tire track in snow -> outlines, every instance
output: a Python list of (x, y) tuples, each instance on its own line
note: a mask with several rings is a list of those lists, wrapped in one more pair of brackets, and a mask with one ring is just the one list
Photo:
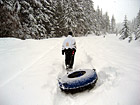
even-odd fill
[[(77, 53), (78, 55), (77, 54), (75, 58), (78, 59), (75, 61), (79, 61), (81, 62), (76, 62), (75, 66), (76, 64), (75, 69), (79, 69), (77, 68), (82, 67), (87, 68), (94, 69), (94, 67), (92, 63), (93, 57), (88, 54), (84, 47), (86, 45), (84, 44), (88, 44), (87, 43), (86, 39), (82, 40), (84, 39), (80, 40), (82, 39), (78, 40), (79, 47), (78, 47), (76, 55)], [(80, 59), (82, 60), (79, 60)]]
[[(40, 56), (35, 60), (33, 60), (35, 61), (31, 63), (31, 64), (24, 68), (20, 71), (18, 72), (14, 75), (4, 82), (5, 83), (0, 84), (0, 88), (1, 88), (7, 84), (11, 81), (13, 80), (21, 74), (26, 71), (34, 65), (39, 61), (47, 54), (50, 52), (60, 44), (57, 43), (56, 45), (48, 50)], [(60, 43), (60, 42), (59, 41), (59, 43)]]

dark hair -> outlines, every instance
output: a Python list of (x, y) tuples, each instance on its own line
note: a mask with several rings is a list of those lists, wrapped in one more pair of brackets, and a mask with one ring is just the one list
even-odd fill
[(74, 34), (71, 32), (67, 33), (72, 36)]

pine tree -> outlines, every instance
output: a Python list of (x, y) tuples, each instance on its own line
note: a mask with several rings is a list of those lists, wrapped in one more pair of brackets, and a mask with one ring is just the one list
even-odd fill
[(140, 9), (139, 12), (136, 18), (136, 23), (135, 36), (135, 40), (139, 39), (140, 37)]
[(113, 35), (115, 33), (115, 29), (116, 25), (114, 15), (113, 15), (111, 21), (111, 23), (110, 30)]
[(110, 21), (107, 11), (104, 15), (102, 12), (102, 8), (101, 10), (99, 7), (98, 5), (96, 12), (96, 17), (95, 21), (96, 19), (95, 23), (96, 31), (97, 34), (95, 35), (99, 35), (104, 34), (105, 36), (106, 33), (110, 33)]
[(98, 5), (96, 12), (96, 16), (95, 14), (96, 18), (96, 22), (95, 20), (96, 26), (95, 24), (96, 28), (96, 33), (94, 34), (98, 35), (102, 34), (103, 29), (105, 29), (105, 24), (103, 20), (102, 8), (101, 11)]
[(67, 21), (68, 31), (73, 31), (74, 33), (77, 28), (78, 22), (77, 17), (79, 16), (78, 11), (80, 12), (79, 9), (77, 2), (77, 0), (70, 0), (67, 5), (67, 16), (66, 21), (67, 19), (66, 23)]
[(43, 38), (47, 38), (49, 33), (49, 30), (51, 29), (48, 28), (50, 25), (49, 17), (50, 13), (49, 8), (48, 10), (49, 2), (41, 1), (31, 0), (27, 1), (23, 0), (24, 1), (20, 1), (21, 8), (19, 13), (19, 17), (21, 21), (20, 21), (22, 25), (23, 30), (25, 39), (28, 38), (39, 39)]
[(94, 12), (95, 14), (94, 10), (95, 12), (93, 5), (93, 1), (92, 0), (88, 0), (84, 1), (86, 0), (82, 1), (84, 2), (84, 6), (83, 4), (84, 10), (84, 19), (85, 17), (84, 21), (85, 19), (84, 24), (85, 28), (84, 31), (84, 35), (87, 33), (95, 32), (95, 30), (96, 30), (94, 26), (95, 20)]
[(62, 30), (64, 30), (62, 27), (64, 26), (63, 22), (64, 23), (65, 14), (64, 11), (65, 13), (63, 6), (62, 0), (57, 1), (59, 0), (54, 0), (52, 3), (54, 9), (53, 16), (52, 15), (50, 22), (51, 20), (52, 26), (50, 27), (53, 27), (53, 30), (51, 31), (55, 31), (53, 33), (53, 37), (58, 37), (62, 36)]
[(21, 26), (20, 21), (17, 14), (17, 7), (18, 9), (17, 2), (14, 0), (10, 1), (4, 0), (5, 1), (1, 0), (0, 3), (0, 15), (1, 13), (0, 18), (0, 37), (14, 37), (18, 38), (19, 36), (19, 32), (21, 35), (20, 30)]
[(110, 21), (107, 11), (104, 16), (105, 28), (105, 32), (109, 33), (110, 31)]
[(132, 39), (132, 38), (128, 24), (127, 16), (125, 14), (124, 24), (122, 30), (120, 31), (120, 35), (121, 35), (120, 39), (125, 40), (123, 39), (129, 38), (129, 43)]

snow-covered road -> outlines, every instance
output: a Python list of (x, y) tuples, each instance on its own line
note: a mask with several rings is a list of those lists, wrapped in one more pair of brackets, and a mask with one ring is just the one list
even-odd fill
[(77, 47), (77, 51), (75, 57), (74, 70), (87, 68), (89, 69), (96, 68), (99, 79), (94, 89), (80, 93), (74, 94), (74, 95), (62, 93), (59, 88), (57, 80), (59, 76), (64, 75), (66, 72), (64, 68), (64, 57), (61, 53), (62, 42), (66, 38), (56, 38), (41, 40), (25, 40), (25, 41), (17, 39), (0, 39), (0, 101), (0, 105), (78, 105), (76, 104), (83, 105), (136, 105), (140, 105), (140, 95), (139, 91), (140, 87), (140, 80), (139, 76), (140, 72), (140, 58), (140, 43), (138, 42), (127, 43), (127, 41), (121, 41), (114, 35), (108, 35), (106, 38), (89, 35), (91, 36), (85, 37), (76, 37)]

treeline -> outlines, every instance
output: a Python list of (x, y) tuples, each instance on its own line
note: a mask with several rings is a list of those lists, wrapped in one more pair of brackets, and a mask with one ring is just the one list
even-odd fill
[(91, 33), (95, 33), (95, 35), (99, 35), (109, 33), (115, 33), (115, 19), (113, 15), (111, 20), (110, 21), (107, 11), (104, 15), (99, 7), (95, 10), (93, 5), (93, 1), (91, 0), (1, 0), (0, 3), (0, 37), (14, 37), (22, 39), (26, 39), (30, 38), (35, 39), (41, 39), (51, 37), (60, 37), (66, 35), (67, 35), (68, 31), (73, 31), (76, 36), (86, 35), (87, 34)]

